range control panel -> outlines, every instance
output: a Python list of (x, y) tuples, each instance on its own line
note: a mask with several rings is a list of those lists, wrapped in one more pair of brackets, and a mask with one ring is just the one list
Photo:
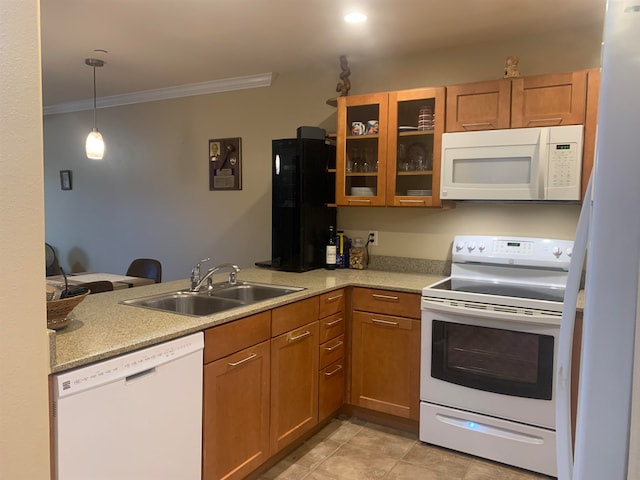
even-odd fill
[(479, 263), (520, 266), (549, 267), (559, 269), (568, 270), (573, 250), (573, 241), (568, 240), (526, 237), (483, 236), (467, 235), (456, 235), (454, 239), (452, 250), (452, 259), (454, 263)]

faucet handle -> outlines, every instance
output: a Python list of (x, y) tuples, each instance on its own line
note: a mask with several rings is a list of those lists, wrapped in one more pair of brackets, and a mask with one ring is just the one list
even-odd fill
[(207, 258), (200, 260), (193, 268), (191, 274), (191, 284), (192, 286), (196, 284), (200, 281), (201, 270), (201, 264), (211, 260), (209, 256)]

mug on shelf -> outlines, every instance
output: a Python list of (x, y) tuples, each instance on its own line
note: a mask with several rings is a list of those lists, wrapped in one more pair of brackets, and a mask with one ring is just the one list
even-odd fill
[(379, 132), (379, 124), (378, 120), (369, 120), (368, 122), (367, 120), (367, 125), (366, 134), (378, 134)]
[(361, 135), (365, 134), (366, 130), (366, 127), (364, 123), (360, 122), (352, 122), (351, 127), (351, 135)]

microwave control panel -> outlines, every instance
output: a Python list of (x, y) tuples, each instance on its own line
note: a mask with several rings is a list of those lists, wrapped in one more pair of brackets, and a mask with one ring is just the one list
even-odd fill
[(571, 187), (577, 185), (580, 178), (579, 160), (578, 155), (580, 150), (578, 144), (574, 143), (549, 144), (549, 160), (548, 183), (549, 187)]

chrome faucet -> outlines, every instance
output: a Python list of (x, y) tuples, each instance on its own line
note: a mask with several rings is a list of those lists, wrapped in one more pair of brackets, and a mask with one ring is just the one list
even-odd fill
[(199, 264), (195, 266), (198, 267), (198, 280), (194, 282), (194, 276), (192, 272), (190, 292), (199, 292), (204, 284), (207, 283), (207, 290), (211, 290), (213, 287), (211, 276), (215, 273), (224, 268), (230, 268), (233, 270), (229, 273), (228, 280), (229, 285), (235, 285), (237, 281), (237, 273), (241, 270), (237, 265), (226, 263), (210, 268), (204, 276), (205, 277), (200, 278), (199, 269)]
[(210, 257), (200, 260), (193, 268), (191, 272), (190, 283), (190, 290), (195, 291), (196, 286), (200, 283), (201, 277), (201, 264), (210, 261)]

